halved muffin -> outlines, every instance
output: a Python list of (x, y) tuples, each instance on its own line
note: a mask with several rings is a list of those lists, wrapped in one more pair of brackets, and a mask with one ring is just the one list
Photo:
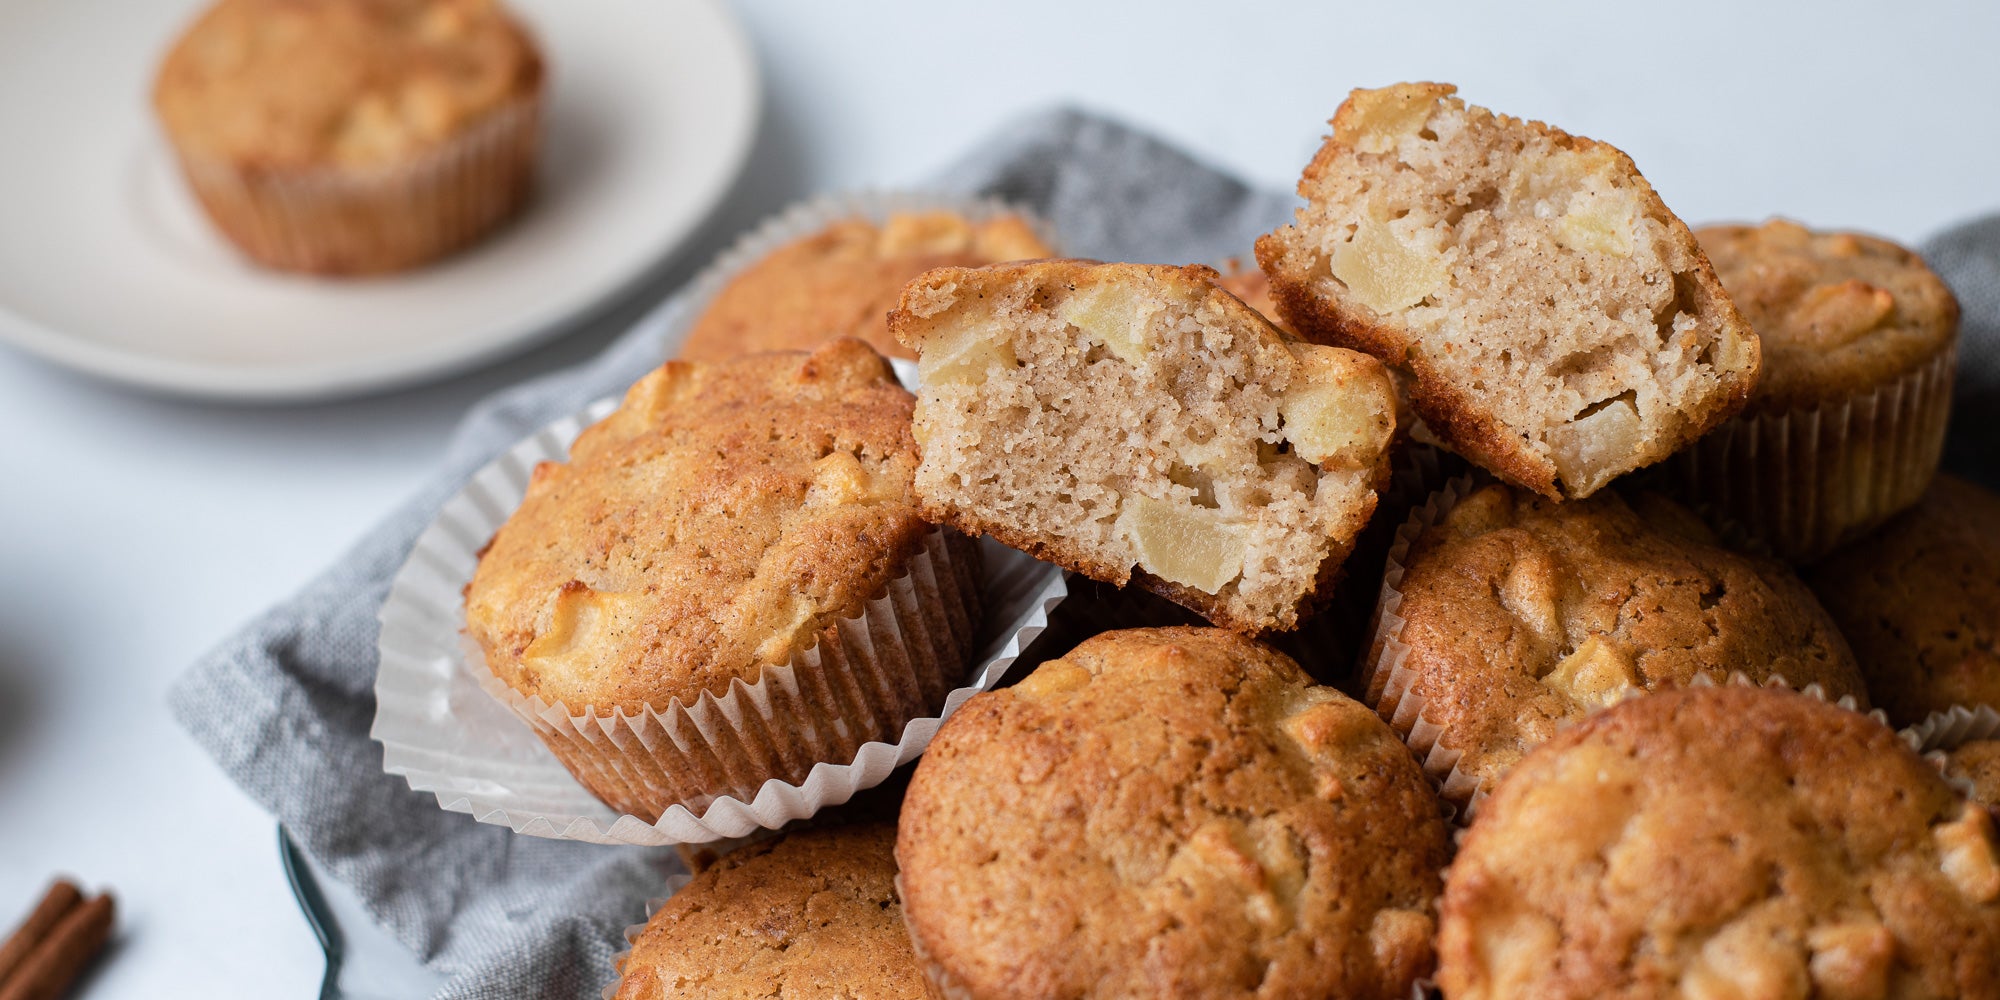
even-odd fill
[(1437, 438), (1502, 477), (1552, 498), (1584, 498), (1620, 474), (1659, 461), (1740, 408), (1760, 366), (1758, 342), (1725, 293), (1689, 229), (1664, 205), (1627, 156), (1611, 146), (1468, 105), (1446, 84), (1416, 83), (1353, 92), (1332, 120), (1332, 134), (1304, 173), (1297, 189), (1307, 202), (1293, 222), (1258, 240), (1257, 255), (1285, 323), (1311, 340), (1365, 351), (1406, 373), (1412, 406)]
[(1394, 428), (1393, 393), (1384, 368), (1363, 354), (1292, 341), (1240, 300), (1217, 287), (1213, 269), (1060, 260), (933, 270), (909, 285), (889, 323), (900, 341), (918, 352), (922, 381), (914, 427), (922, 458), (914, 483), (926, 517), (999, 540), (1094, 578), (1121, 585), (1133, 579), (1229, 628), (1247, 632), (1290, 629), (1331, 580), (1373, 509)]

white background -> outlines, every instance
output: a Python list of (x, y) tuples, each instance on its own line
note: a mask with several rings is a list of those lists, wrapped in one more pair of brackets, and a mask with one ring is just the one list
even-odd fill
[[(1781, 214), (1915, 241), (1951, 221), (2000, 207), (1994, 159), (2000, 152), (2000, 4), (1792, 4), (1740, 11), (1738, 3), (1561, 4), (1522, 14), (1520, 4), (1086, 4), (1075, 2), (837, 4), (748, 0), (738, 4), (763, 60), (770, 97), (750, 172), (717, 219), (655, 288), (666, 288), (741, 227), (807, 192), (918, 180), (1014, 113), (1070, 100), (1151, 128), (1262, 184), (1288, 187), (1347, 89), (1411, 78), (1456, 81), (1470, 100), (1612, 142), (1632, 154), (1669, 204), (1691, 222)], [(589, 355), (612, 331), (596, 327), (505, 365), (424, 389), (340, 404), (254, 410), (137, 396), (0, 352), (0, 705), (0, 922), (31, 900), (56, 870), (117, 888), (123, 908), (120, 946), (88, 987), (89, 997), (313, 995), (320, 959), (281, 881), (270, 822), (170, 721), (162, 699), (174, 675), (238, 624), (300, 585), (427, 476), (457, 415), (486, 391)]]

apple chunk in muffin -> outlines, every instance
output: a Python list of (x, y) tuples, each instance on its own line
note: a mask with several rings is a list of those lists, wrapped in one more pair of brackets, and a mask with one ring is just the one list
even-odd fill
[(922, 457), (915, 484), (927, 516), (972, 533), (983, 533), (1097, 579), (1122, 585), (1134, 580), (1230, 628), (1250, 633), (1294, 628), (1336, 573), (1373, 508), (1394, 427), (1394, 394), (1385, 369), (1366, 354), (1294, 341), (1216, 283), (1212, 269), (1058, 260), (932, 270), (907, 286), (889, 324), (901, 342), (918, 352), (922, 384), (914, 426)]

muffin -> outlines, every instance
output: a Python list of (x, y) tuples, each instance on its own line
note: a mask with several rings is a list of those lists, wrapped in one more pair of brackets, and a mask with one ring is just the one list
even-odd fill
[(1092, 578), (1121, 585), (1133, 580), (1227, 627), (1249, 632), (1291, 629), (1324, 593), (1374, 507), (1394, 428), (1392, 391), (1382, 367), (1363, 354), (1291, 341), (1240, 300), (1216, 287), (1213, 269), (1057, 260), (930, 271), (908, 286), (888, 323), (898, 338), (918, 353), (922, 385), (914, 430), (924, 455), (915, 483), (927, 516), (974, 534), (982, 533)]
[(1987, 811), (1969, 805), (1887, 728), (1867, 717), (1794, 692), (1729, 686), (1672, 691), (1624, 702), (1561, 733), (1528, 756), (1484, 803), (1447, 875), (1440, 930), (1438, 983), (1452, 1000), (1516, 997), (2000, 998), (2000, 844)]
[(1054, 251), (1043, 242), (1028, 219), (1016, 214), (1000, 214), (977, 221), (954, 211), (892, 212), (881, 225), (860, 216), (836, 221), (817, 232), (781, 246), (729, 280), (697, 320), (682, 347), (680, 358), (698, 361), (721, 360), (759, 351), (810, 349), (836, 336), (852, 336), (892, 357), (915, 358), (890, 335), (884, 319), (906, 283), (935, 266), (976, 266), (1010, 260), (1053, 256)]
[(2000, 809), (2000, 738), (1987, 738), (1968, 741), (1945, 753), (1946, 763), (1944, 772), (1946, 777), (1965, 782), (1969, 787), (1971, 800), (1994, 809)]
[(1444, 84), (1402, 84), (1352, 93), (1331, 122), (1332, 134), (1304, 172), (1297, 190), (1307, 202), (1291, 223), (1259, 239), (1256, 252), (1284, 321), (1308, 339), (1369, 352), (1405, 374), (1411, 403), (1431, 434), (1494, 474), (1551, 498), (1584, 498), (1624, 472), (1658, 462), (1735, 412), (1746, 397), (1759, 369), (1757, 339), (1732, 305), (1688, 228), (1668, 210), (1627, 156), (1608, 145), (1468, 105)]
[(2000, 497), (1961, 479), (1941, 474), (1913, 509), (1805, 571), (1806, 579), (1851, 643), (1874, 702), (1898, 726), (1912, 725), (1953, 705), (2000, 707)]
[(1293, 332), (1285, 327), (1277, 311), (1272, 296), (1268, 277), (1252, 263), (1247, 266), (1234, 257), (1224, 262), (1220, 275), (1215, 281), (1218, 285), (1250, 306), (1275, 326), (1289, 335)]
[(442, 257), (487, 235), (521, 209), (532, 189), (545, 69), (535, 44), (518, 22), (492, 0), (221, 0), (181, 35), (161, 66), (152, 93), (154, 107), (191, 189), (217, 227), (252, 259), (271, 268), (322, 274), (359, 275), (402, 270)]
[(895, 741), (909, 720), (935, 714), (964, 671), (978, 615), (972, 543), (925, 523), (910, 488), (917, 457), (909, 426), (913, 402), (880, 355), (858, 341), (841, 338), (813, 352), (776, 352), (715, 364), (671, 362), (634, 384), (618, 410), (577, 438), (567, 463), (538, 465), (524, 499), (485, 549), (465, 593), (467, 630), (496, 681), (490, 687), (526, 719), (585, 786), (615, 809), (651, 820), (676, 803), (697, 811), (720, 794), (749, 800), (767, 779), (801, 783), (815, 762), (848, 763), (865, 741)]
[(1780, 680), (1794, 688), (1817, 684), (1829, 698), (1867, 698), (1854, 659), (1836, 626), (1803, 583), (1781, 564), (1724, 550), (1697, 517), (1662, 497), (1641, 493), (1632, 503), (1610, 490), (1583, 501), (1555, 503), (1524, 490), (1493, 483), (1452, 502), (1455, 492), (1439, 496), (1409, 529), (1415, 536), (1390, 559), (1402, 569), (1386, 589), (1369, 663), (1367, 699), (1409, 738), (1450, 799), (1462, 805), (1560, 728), (1635, 693), (1739, 674), (1756, 683)]
[(1017, 685), (973, 697), (945, 725), (916, 769), (901, 815), (896, 849), (911, 939), (939, 995), (970, 998), (1159, 996), (1404, 998), (1432, 965), (1433, 900), (1448, 845), (1437, 801), (1404, 746), (1366, 708), (1310, 680), (1288, 659), (1252, 641), (1216, 628), (1162, 628), (1104, 633), (1040, 667)]
[(1956, 354), (1958, 306), (1951, 292), (1916, 254), (1892, 242), (1854, 233), (1816, 232), (1780, 218), (1758, 226), (1713, 226), (1696, 232), (1724, 284), (1758, 335), (1764, 351), (1764, 373), (1744, 413), (1678, 457), (1672, 468), (1685, 496), (1740, 524), (1789, 558), (1808, 560), (1820, 556), (1916, 502), (1937, 470), (1946, 429)]
[(925, 996), (924, 980), (905, 932), (895, 883), (895, 827), (889, 823), (792, 832), (727, 854), (700, 872), (651, 917), (620, 965), (621, 980), (608, 1000), (781, 997), (791, 1000), (843, 1000), (854, 997), (919, 1000)]

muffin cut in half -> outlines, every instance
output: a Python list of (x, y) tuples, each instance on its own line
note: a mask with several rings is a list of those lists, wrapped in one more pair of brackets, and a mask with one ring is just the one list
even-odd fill
[(922, 457), (914, 484), (926, 517), (1001, 541), (1100, 580), (1121, 585), (1133, 579), (1227, 627), (1246, 632), (1290, 629), (1333, 577), (1372, 511), (1394, 428), (1392, 389), (1384, 368), (1363, 354), (1291, 341), (1244, 303), (1216, 286), (1213, 269), (1060, 260), (932, 270), (908, 286), (889, 324), (902, 343), (918, 352), (922, 382), (914, 428)]
[(1308, 339), (1366, 351), (1407, 373), (1412, 406), (1437, 438), (1504, 478), (1555, 499), (1585, 497), (1624, 472), (1657, 462), (1733, 413), (1748, 396), (1760, 364), (1757, 340), (1729, 300), (1688, 228), (1667, 209), (1627, 156), (1611, 146), (1465, 104), (1448, 84), (1419, 83), (1353, 92), (1332, 121), (1332, 134), (1302, 176), (1297, 190), (1308, 201), (1290, 224), (1258, 240), (1257, 255), (1284, 321)]

